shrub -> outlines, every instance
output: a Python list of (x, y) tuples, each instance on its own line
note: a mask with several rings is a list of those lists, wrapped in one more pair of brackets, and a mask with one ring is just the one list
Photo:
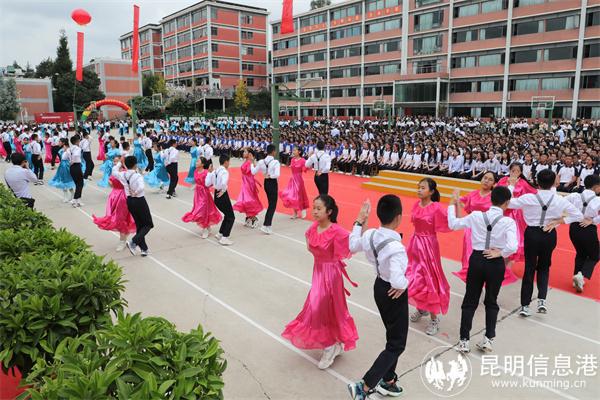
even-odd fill
[(49, 219), (42, 214), (24, 206), (24, 205), (20, 200), (16, 198), (12, 192), (2, 184), (0, 184), (0, 230), (11, 229), (16, 231), (21, 230), (49, 227), (51, 227), (51, 223)]
[(119, 313), (116, 324), (76, 338), (65, 338), (57, 347), (54, 359), (49, 362), (40, 359), (25, 382), (32, 387), (20, 398), (30, 397), (34, 400), (50, 400), (67, 398), (88, 399), (222, 399), (223, 382), (221, 377), (226, 367), (218, 341), (208, 333), (204, 334), (200, 326), (189, 333), (179, 333), (173, 324), (162, 318), (141, 318), (140, 314), (126, 315)]
[(6, 261), (18, 259), (22, 254), (41, 255), (45, 255), (55, 253), (63, 253), (67, 255), (76, 255), (90, 248), (81, 238), (72, 234), (64, 229), (56, 230), (50, 227), (45, 227), (32, 230), (5, 230), (0, 233), (0, 260)]

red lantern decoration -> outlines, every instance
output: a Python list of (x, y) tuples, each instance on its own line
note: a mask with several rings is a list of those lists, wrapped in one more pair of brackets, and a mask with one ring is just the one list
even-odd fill
[(82, 9), (74, 9), (71, 14), (71, 18), (79, 25), (84, 26), (90, 23), (91, 21), (91, 15), (86, 11)]

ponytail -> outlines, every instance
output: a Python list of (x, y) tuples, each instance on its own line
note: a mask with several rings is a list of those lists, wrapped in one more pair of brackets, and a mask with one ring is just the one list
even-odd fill
[(431, 197), (431, 201), (434, 202), (439, 202), (441, 198), (441, 196), (437, 188), (437, 183), (433, 179), (428, 177), (423, 179), (418, 183), (421, 183), (426, 182), (430, 191), (432, 192)]

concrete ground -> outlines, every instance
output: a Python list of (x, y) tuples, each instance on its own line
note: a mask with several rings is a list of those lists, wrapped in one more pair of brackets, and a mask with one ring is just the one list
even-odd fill
[[(277, 214), (273, 225), (275, 234), (268, 236), (243, 226), (242, 218), (237, 219), (232, 235), (233, 247), (221, 247), (212, 237), (202, 241), (198, 226), (181, 222), (181, 216), (192, 207), (193, 189), (178, 187), (178, 198), (167, 200), (164, 195), (147, 188), (146, 194), (153, 216), (155, 227), (147, 237), (152, 255), (146, 258), (134, 257), (126, 250), (119, 253), (115, 251), (118, 239), (114, 234), (99, 230), (91, 221), (91, 215), (104, 215), (105, 201), (110, 190), (99, 188), (95, 181), (101, 177), (97, 162), (93, 182), (87, 182), (83, 192), (84, 207), (77, 209), (61, 202), (63, 193), (47, 185), (31, 186), (37, 209), (49, 216), (57, 227), (64, 227), (87, 240), (96, 252), (118, 262), (123, 268), (127, 281), (125, 294), (130, 312), (140, 312), (146, 316), (162, 316), (174, 322), (180, 330), (186, 331), (200, 324), (220, 340), (228, 363), (225, 378), (225, 399), (349, 399), (345, 384), (360, 378), (385, 345), (385, 333), (372, 296), (372, 285), (375, 273), (362, 254), (348, 261), (348, 273), (360, 286), (352, 289), (348, 302), (360, 336), (356, 349), (340, 356), (329, 370), (321, 371), (316, 366), (321, 352), (297, 350), (279, 335), (284, 327), (301, 309), (310, 285), (312, 270), (312, 257), (306, 250), (303, 234), (311, 222), (291, 219), (287, 215)], [(473, 347), (485, 330), (483, 306), (478, 309), (473, 326), (470, 360), (472, 377), (466, 388), (457, 398), (468, 399), (560, 399), (600, 399), (600, 380), (598, 376), (598, 358), (600, 351), (600, 306), (597, 302), (556, 290), (549, 291), (549, 313), (524, 319), (517, 315), (520, 283), (502, 287), (499, 298), (500, 310), (494, 352), (502, 369), (495, 378), (482, 371), (489, 362)], [(397, 371), (407, 399), (436, 399), (420, 377), (421, 366), (427, 353), (434, 349), (441, 353), (457, 342), (464, 283), (449, 272), (459, 269), (456, 262), (444, 258), (443, 262), (452, 290), (449, 313), (442, 318), (440, 333), (434, 337), (425, 335), (426, 319), (410, 325), (407, 347), (399, 360)], [(187, 170), (190, 156), (181, 153), (179, 171)], [(456, 353), (452, 350), (443, 353), (442, 359), (456, 358)], [(586, 370), (585, 355), (592, 355), (592, 366)], [(511, 374), (510, 363), (524, 363)], [(47, 168), (46, 182), (55, 174)], [(0, 162), (2, 175), (8, 164)], [(94, 139), (93, 156), (97, 154), (97, 143)]]

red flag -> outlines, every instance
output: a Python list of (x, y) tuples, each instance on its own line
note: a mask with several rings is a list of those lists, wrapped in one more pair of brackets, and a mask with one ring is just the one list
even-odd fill
[(84, 32), (77, 32), (77, 45), (76, 68), (76, 78), (79, 82), (83, 80), (83, 63), (84, 41)]
[(283, 5), (282, 15), (282, 19), (280, 33), (283, 34), (291, 33), (294, 31), (293, 16), (293, 0), (284, 0)]
[(139, 6), (134, 5), (133, 22), (133, 34), (132, 57), (132, 72), (136, 73), (138, 72), (139, 52)]

